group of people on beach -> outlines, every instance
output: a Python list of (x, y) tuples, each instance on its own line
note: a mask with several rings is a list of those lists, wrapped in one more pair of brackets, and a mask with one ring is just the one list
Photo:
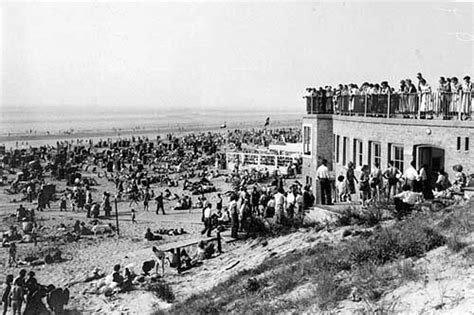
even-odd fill
[(335, 185), (336, 191), (336, 202), (342, 202), (351, 201), (356, 191), (356, 185), (360, 193), (360, 198), (362, 202), (362, 207), (367, 207), (367, 204), (374, 201), (388, 200), (400, 197), (400, 193), (408, 191), (419, 193), (419, 196), (425, 199), (430, 199), (441, 196), (445, 191), (454, 192), (460, 192), (467, 183), (467, 177), (461, 165), (453, 165), (454, 179), (450, 181), (446, 172), (442, 169), (437, 172), (438, 175), (433, 186), (430, 173), (427, 165), (423, 164), (418, 170), (414, 161), (411, 162), (409, 167), (403, 172), (396, 167), (394, 161), (389, 161), (386, 169), (383, 172), (380, 165), (377, 161), (370, 169), (368, 165), (363, 165), (360, 169), (360, 175), (356, 177), (355, 166), (353, 162), (348, 163), (345, 176), (341, 174), (337, 177)]
[[(22, 314), (26, 315), (49, 314), (52, 312), (56, 314), (62, 314), (64, 311), (64, 306), (69, 302), (69, 290), (58, 288), (51, 284), (47, 286), (39, 284), (34, 271), (28, 272), (28, 278), (26, 269), (21, 269), (16, 279), (12, 274), (7, 274), (2, 294), (2, 314), (6, 315), (11, 308), (13, 315), (18, 315)], [(44, 304), (42, 300), (46, 296), (49, 309)]]

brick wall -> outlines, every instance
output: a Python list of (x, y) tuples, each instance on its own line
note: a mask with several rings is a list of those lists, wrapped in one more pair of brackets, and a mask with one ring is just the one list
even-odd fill
[[(333, 135), (340, 135), (340, 157), (343, 150), (342, 137), (348, 137), (347, 150), (347, 161), (353, 161), (354, 139), (360, 139), (363, 144), (363, 164), (369, 164), (369, 141), (381, 142), (381, 166), (384, 171), (389, 159), (389, 144), (402, 145), (404, 149), (403, 159), (405, 169), (414, 158), (414, 147), (420, 145), (427, 145), (444, 149), (445, 159), (445, 169), (452, 179), (452, 165), (461, 164), (467, 174), (474, 174), (474, 121), (456, 121), (426, 120), (362, 117), (361, 116), (319, 115), (308, 115), (303, 118), (303, 126), (311, 126), (312, 130), (312, 149), (311, 156), (304, 156), (303, 163), (303, 174), (312, 178), (314, 192), (317, 196), (318, 190), (316, 184), (316, 169), (319, 165), (318, 157), (327, 159), (333, 167), (336, 175), (345, 173), (346, 165), (342, 165), (342, 157), (337, 164), (333, 158), (334, 148)], [(457, 137), (461, 137), (461, 149), (457, 150)], [(469, 150), (465, 150), (465, 138), (469, 138)]]

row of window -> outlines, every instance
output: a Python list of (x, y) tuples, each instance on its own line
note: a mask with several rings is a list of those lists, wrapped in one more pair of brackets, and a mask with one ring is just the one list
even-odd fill
[[(462, 137), (457, 137), (457, 150), (460, 151), (461, 151), (462, 147)], [(465, 137), (464, 140), (464, 150), (467, 151), (469, 150), (469, 137)]]
[[(357, 168), (364, 164), (363, 157), (364, 144), (362, 140), (358, 139), (353, 139), (352, 154), (352, 159), (349, 161), (349, 138), (344, 136), (334, 135), (334, 153), (336, 162), (346, 166), (351, 160)], [(402, 171), (404, 168), (404, 147), (400, 144), (388, 143), (388, 161), (393, 160), (396, 167)], [(381, 166), (381, 143), (376, 141), (368, 141), (368, 166), (377, 163)], [(342, 149), (340, 148), (342, 143)]]

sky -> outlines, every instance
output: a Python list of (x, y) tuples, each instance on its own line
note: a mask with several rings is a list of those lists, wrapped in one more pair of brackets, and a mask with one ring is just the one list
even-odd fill
[(414, 78), (420, 71), (434, 87), (439, 76), (456, 76), (473, 75), (474, 20), (472, 3), (396, 2), (227, 2), (94, 2), (60, 3), (3, 1), (0, 5), (0, 109), (15, 106), (34, 108), (60, 107), (66, 110), (120, 108), (172, 110), (189, 108), (200, 109), (290, 111), (304, 111), (303, 95), (305, 88), (346, 83), (379, 82), (386, 79), (395, 87), (402, 78)]

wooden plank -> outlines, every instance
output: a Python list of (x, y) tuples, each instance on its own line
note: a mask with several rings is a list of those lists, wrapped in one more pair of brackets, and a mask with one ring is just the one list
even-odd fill
[(210, 237), (208, 238), (197, 239), (191, 240), (187, 240), (164, 244), (161, 246), (157, 247), (159, 250), (164, 251), (169, 251), (174, 248), (181, 248), (196, 245), (201, 241), (203, 241), (206, 243), (212, 241), (216, 241), (218, 237)]

